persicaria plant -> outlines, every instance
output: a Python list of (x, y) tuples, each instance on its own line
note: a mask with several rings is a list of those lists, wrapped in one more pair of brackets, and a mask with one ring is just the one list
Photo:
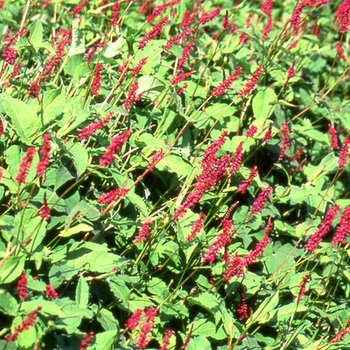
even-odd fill
[(349, 46), (350, 0), (252, 1), (191, 1), (187, 0), (97, 1), (0, 0), (0, 349), (82, 349), (241, 350), (245, 349), (296, 350), (350, 349), (349, 273), (350, 219), (349, 155), (350, 85)]

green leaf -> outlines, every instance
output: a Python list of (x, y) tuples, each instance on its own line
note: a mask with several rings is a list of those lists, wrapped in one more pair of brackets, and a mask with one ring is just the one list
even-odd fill
[(25, 256), (19, 257), (10, 256), (5, 262), (0, 271), (0, 285), (3, 284), (10, 283), (17, 279), (22, 273), (24, 269), (25, 260)]
[(137, 91), (137, 95), (138, 94), (142, 93), (142, 98), (144, 98), (149, 99), (153, 101), (159, 96), (161, 92), (164, 88), (164, 84), (159, 80), (156, 78), (152, 76), (143, 76), (139, 78), (139, 87)]
[(62, 237), (70, 237), (76, 234), (77, 234), (85, 232), (89, 232), (93, 230), (93, 227), (89, 225), (82, 223), (75, 226), (68, 228), (60, 233), (59, 236)]
[(96, 334), (96, 338), (91, 350), (100, 350), (111, 349), (116, 337), (118, 333), (118, 330), (111, 330), (104, 332)]
[(79, 18), (75, 18), (73, 21), (72, 30), (72, 41), (71, 46), (69, 52), (69, 56), (76, 55), (76, 54), (85, 53), (85, 36), (84, 32), (80, 30), (79, 25)]
[(118, 300), (120, 302), (121, 302), (124, 307), (129, 308), (129, 303), (130, 295), (131, 291), (130, 290), (126, 285), (124, 281), (116, 276), (112, 276), (110, 281), (109, 284), (110, 289)]
[(0, 94), (0, 110), (9, 115), (14, 125), (14, 129), (17, 134), (22, 142), (28, 145), (32, 144), (34, 138), (37, 137), (41, 130), (41, 126), (40, 121), (34, 110), (29, 106), (23, 102), (13, 98), (5, 94)]
[(261, 303), (259, 307), (254, 313), (251, 318), (252, 322), (256, 323), (256, 322), (264, 324), (265, 323), (272, 319), (277, 311), (276, 306), (278, 305), (279, 301), (279, 290), (278, 290), (271, 296), (265, 298), (265, 300)]
[(37, 43), (42, 43), (43, 39), (43, 27), (41, 21), (38, 19), (37, 19), (29, 25), (27, 29), (28, 29), (30, 33), (29, 38), (30, 43), (35, 46), (36, 46)]
[(85, 148), (82, 147), (79, 143), (75, 143), (69, 150), (69, 154), (71, 155), (73, 163), (77, 171), (77, 177), (79, 178), (85, 171), (88, 165), (88, 153)]
[(180, 176), (185, 176), (189, 174), (192, 170), (192, 165), (186, 162), (179, 156), (171, 154), (169, 154), (158, 163), (157, 162), (156, 168), (161, 171), (164, 171), (173, 172)]
[(51, 90), (43, 92), (39, 113), (42, 115), (42, 121), (43, 125), (47, 125), (56, 119), (63, 114), (62, 105), (64, 105), (66, 101), (66, 97), (64, 92), (62, 88)]
[(274, 101), (276, 101), (275, 100), (277, 96), (274, 91), (270, 88), (265, 88), (267, 89), (261, 90), (259, 91), (253, 99), (252, 105), (254, 116), (255, 114), (255, 119), (262, 119), (265, 121), (273, 111), (274, 107), (269, 104)]
[(89, 288), (88, 284), (83, 276), (84, 275), (80, 275), (77, 285), (75, 296), (75, 300), (80, 306), (85, 307), (88, 305), (89, 295)]
[(3, 290), (0, 290), (0, 308), (1, 312), (7, 315), (16, 316), (18, 312), (17, 308), (18, 306), (18, 304), (15, 298), (9, 293)]
[(102, 308), (97, 314), (97, 320), (106, 331), (117, 330), (118, 330), (118, 323), (114, 316), (112, 312), (104, 308)]
[(56, 174), (56, 178), (55, 191), (67, 182), (72, 179), (74, 179), (70, 172), (65, 166), (61, 165), (57, 171)]

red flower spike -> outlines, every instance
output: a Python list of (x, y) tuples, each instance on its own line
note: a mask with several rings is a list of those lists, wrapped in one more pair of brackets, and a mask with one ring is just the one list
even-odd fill
[(161, 18), (160, 22), (151, 29), (138, 43), (137, 47), (141, 49), (142, 51), (149, 41), (153, 39), (160, 34), (162, 30), (165, 25), (170, 24), (168, 17), (166, 17), (162, 19)]
[(7, 64), (12, 65), (14, 65), (15, 59), (16, 61), (17, 53), (18, 53), (17, 50), (11, 47), (5, 47), (2, 52), (2, 56)]
[(235, 276), (240, 277), (244, 277), (244, 269), (243, 260), (239, 257), (237, 251), (236, 253), (231, 259), (227, 259), (226, 263), (228, 266), (224, 272), (223, 277), (223, 281), (229, 281)]
[(145, 65), (147, 62), (148, 57), (148, 56), (141, 59), (138, 62), (135, 67), (132, 71), (132, 75), (136, 76), (140, 73), (142, 69)]
[(5, 134), (3, 123), (2, 119), (0, 117), (0, 136), (3, 134)]
[(157, 163), (162, 159), (164, 158), (165, 154), (162, 149), (161, 149), (154, 154), (150, 160), (148, 165), (147, 168), (150, 171), (152, 171)]
[(109, 114), (105, 117), (104, 117), (102, 121), (100, 119), (84, 128), (81, 130), (78, 136), (80, 141), (84, 140), (88, 138), (93, 135), (96, 131), (102, 128), (107, 125), (110, 121), (111, 117), (113, 116), (114, 112), (109, 112)]
[(23, 302), (27, 297), (28, 299), (27, 286), (27, 280), (25, 271), (23, 271), (20, 277), (20, 278), (17, 283), (17, 287), (18, 293), (22, 300)]
[(127, 110), (130, 110), (131, 106), (140, 99), (140, 97), (136, 95), (136, 93), (139, 87), (137, 78), (135, 79), (131, 86), (127, 97), (123, 105), (123, 108)]
[(100, 88), (101, 88), (101, 73), (103, 69), (103, 65), (101, 64), (97, 64), (95, 71), (93, 80), (91, 88), (91, 95), (95, 97), (98, 97)]
[(296, 304), (299, 305), (300, 301), (304, 300), (303, 299), (304, 294), (305, 296), (306, 285), (311, 279), (311, 278), (310, 274), (305, 274), (307, 275), (303, 276), (302, 282), (298, 285), (299, 290), (296, 301)]
[(94, 54), (96, 53), (98, 49), (104, 47), (106, 43), (106, 39), (105, 37), (102, 41), (100, 40), (93, 45), (88, 51), (85, 59), (87, 64), (90, 65), (91, 60), (94, 58)]
[(42, 308), (42, 306), (38, 306), (35, 310), (26, 315), (26, 318), (22, 320), (22, 324), (17, 326), (18, 327), (14, 327), (14, 333), (9, 336), (5, 336), (5, 340), (8, 342), (14, 342), (18, 337), (19, 333), (20, 333), (29, 329), (29, 327), (33, 326), (35, 323), (36, 318), (37, 320), (37, 315)]
[(170, 337), (174, 334), (176, 333), (172, 330), (166, 330), (166, 331), (163, 338), (162, 343), (162, 345), (159, 350), (169, 350), (168, 346), (170, 341)]
[(158, 5), (153, 11), (151, 15), (147, 16), (146, 21), (150, 24), (153, 22), (156, 17), (161, 15), (162, 12), (166, 10), (166, 9), (174, 6), (182, 1), (183, 0), (171, 0), (163, 4)]
[(139, 308), (137, 309), (136, 309), (132, 316), (129, 319), (125, 325), (129, 330), (134, 330), (139, 324), (140, 323), (142, 314), (144, 311), (145, 310)]
[(320, 226), (315, 233), (312, 234), (308, 240), (307, 244), (305, 246), (306, 249), (310, 251), (316, 252), (317, 248), (321, 242), (323, 237), (327, 234), (334, 219), (340, 209), (340, 205), (336, 205), (336, 206), (330, 209), (327, 213), (324, 219), (321, 223)]
[(28, 90), (28, 94), (30, 98), (35, 98), (39, 99), (40, 82), (39, 80), (35, 80), (29, 88)]
[(75, 7), (74, 8), (71, 15), (72, 18), (76, 18), (80, 11), (85, 7), (89, 0), (84, 0)]
[(194, 39), (190, 39), (190, 43), (186, 44), (182, 52), (182, 55), (178, 62), (177, 68), (177, 72), (181, 71), (185, 66), (188, 60), (189, 56), (191, 52), (194, 47), (195, 40)]
[(196, 31), (193, 29), (185, 29), (184, 31), (170, 38), (163, 48), (165, 52), (171, 49), (175, 44), (179, 44), (181, 40), (184, 41), (185, 41), (187, 37), (194, 33)]
[(51, 138), (49, 134), (44, 134), (43, 138), (44, 142), (42, 149), (40, 152), (42, 155), (42, 157), (36, 167), (37, 172), (37, 176), (44, 174), (49, 164), (49, 159), (51, 147), (51, 143), (50, 140)]
[(283, 85), (284, 88), (288, 83), (289, 81), (289, 79), (293, 77), (295, 73), (295, 69), (294, 68), (295, 62), (293, 62), (291, 67), (290, 67), (288, 71), (288, 75), (286, 81)]
[(44, 192), (43, 205), (40, 216), (42, 218), (46, 218), (44, 219), (49, 220), (50, 216), (50, 211), (47, 200), (46, 196), (46, 192)]
[(90, 345), (92, 345), (93, 340), (94, 336), (94, 332), (92, 331), (88, 333), (83, 335), (84, 339), (81, 342), (81, 346), (79, 350), (83, 350), (87, 349)]
[(288, 132), (289, 132), (288, 124), (287, 123), (283, 123), (281, 128), (282, 138), (281, 140), (282, 146), (280, 146), (280, 154), (278, 160), (278, 162), (283, 159), (284, 156), (286, 155), (285, 150), (288, 148), (290, 148), (290, 144)]
[(268, 37), (269, 34), (273, 26), (273, 24), (272, 20), (270, 20), (265, 22), (265, 26), (263, 30), (262, 37), (262, 41), (265, 41), (266, 37)]
[(45, 290), (45, 295), (50, 299), (54, 299), (58, 298), (58, 294), (55, 290), (51, 285), (46, 285)]
[(273, 2), (272, 0), (265, 0), (260, 9), (260, 10), (266, 14), (269, 19), (272, 19)]
[(183, 30), (187, 29), (190, 23), (194, 22), (194, 20), (189, 10), (186, 10), (184, 13), (182, 20), (180, 24), (180, 26)]
[(198, 19), (198, 23), (203, 24), (204, 24), (212, 20), (220, 14), (221, 9), (222, 8), (218, 7), (212, 11), (201, 16), (199, 20)]
[(243, 258), (243, 266), (246, 266), (253, 263), (257, 260), (259, 256), (263, 254), (265, 248), (269, 243), (270, 242), (269, 237), (269, 232), (267, 232), (263, 238), (257, 243), (254, 249)]
[(241, 322), (248, 318), (248, 306), (245, 300), (245, 293), (242, 286), (241, 285), (240, 291), (241, 299), (238, 305), (237, 312), (239, 316), (238, 320)]
[(228, 10), (226, 10), (225, 15), (222, 22), (222, 29), (223, 31), (227, 31), (229, 28), (229, 14)]
[(146, 310), (145, 309), (145, 314), (144, 314), (146, 319), (144, 323), (142, 324), (139, 337), (137, 343), (136, 348), (140, 349), (144, 349), (146, 348), (149, 341), (149, 334), (151, 331), (155, 322), (154, 316), (155, 317), (157, 313), (157, 309), (152, 307), (151, 307)]
[(268, 186), (263, 189), (254, 202), (252, 206), (251, 212), (249, 216), (248, 215), (248, 220), (250, 220), (255, 214), (259, 212), (263, 209), (264, 205), (271, 193), (272, 193), (273, 189), (271, 186)]
[(340, 60), (347, 61), (347, 57), (344, 54), (344, 52), (342, 48), (341, 43), (339, 40), (336, 44), (336, 51), (337, 55)]
[(131, 134), (130, 130), (126, 131), (124, 131), (113, 139), (111, 145), (107, 147), (107, 151), (104, 154), (100, 160), (100, 165), (104, 167), (111, 164), (114, 158), (115, 158), (114, 154), (120, 151), (120, 150), (122, 146), (129, 138)]
[(203, 226), (204, 220), (206, 217), (206, 215), (205, 214), (201, 212), (200, 214), (200, 218), (194, 222), (194, 223), (191, 228), (191, 234), (188, 235), (186, 239), (189, 241), (190, 241), (195, 238), (202, 228)]
[(99, 197), (97, 201), (97, 202), (102, 204), (106, 204), (110, 203), (114, 201), (118, 198), (123, 198), (129, 191), (129, 189), (122, 188), (118, 188), (113, 190), (112, 190), (101, 195)]
[(338, 139), (336, 131), (334, 127), (332, 127), (329, 123), (328, 127), (329, 125), (329, 132), (331, 135), (331, 148), (333, 149), (337, 149), (338, 145)]
[(272, 123), (270, 123), (269, 127), (264, 136), (264, 137), (261, 139), (267, 143), (272, 139)]
[(31, 147), (27, 149), (27, 151), (25, 156), (24, 156), (20, 165), (18, 174), (17, 174), (15, 179), (18, 185), (20, 185), (22, 183), (26, 184), (25, 183), (25, 179), (29, 172), (33, 159), (34, 156), (36, 152), (35, 148)]
[(225, 93), (227, 89), (229, 89), (233, 82), (239, 78), (239, 74), (243, 73), (242, 72), (242, 69), (239, 65), (230, 75), (229, 77), (225, 79), (222, 83), (220, 83), (218, 87), (211, 90), (211, 95), (214, 96), (219, 96)]
[(255, 165), (251, 170), (248, 179), (244, 180), (239, 186), (237, 190), (237, 192), (244, 194), (249, 185), (250, 185), (256, 176), (258, 172), (258, 168)]
[(346, 327), (341, 328), (336, 334), (329, 342), (332, 343), (336, 343), (340, 342), (344, 339), (345, 335), (350, 333), (350, 320), (348, 320)]
[(113, 6), (112, 9), (112, 13), (111, 18), (112, 16), (110, 23), (111, 26), (117, 26), (118, 24), (118, 15), (120, 11), (120, 5), (119, 1), (116, 1)]
[(348, 158), (349, 149), (349, 145), (350, 141), (348, 136), (347, 135), (343, 141), (343, 145), (341, 148), (338, 161), (338, 170), (340, 170), (344, 168), (347, 162)]
[(257, 128), (255, 125), (251, 125), (249, 129), (247, 131), (245, 135), (247, 137), (254, 137), (255, 132), (256, 134)]
[(234, 154), (231, 162), (231, 166), (229, 170), (229, 173), (234, 174), (236, 173), (240, 165), (242, 160), (243, 150), (243, 141), (241, 141), (239, 145), (237, 147)]
[(259, 65), (256, 71), (253, 75), (253, 76), (246, 84), (238, 93), (238, 97), (242, 97), (246, 96), (254, 89), (256, 84), (259, 79), (260, 76), (263, 69), (263, 65)]
[(339, 243), (346, 243), (346, 240), (349, 235), (350, 231), (350, 206), (349, 206), (347, 207), (346, 207), (340, 218), (339, 225), (336, 230), (335, 234), (332, 241), (332, 245), (336, 248)]
[(184, 80), (193, 74), (197, 72), (196, 71), (192, 71), (190, 72), (184, 73), (178, 74), (180, 75), (175, 76), (171, 79), (170, 83), (175, 86), (176, 85)]
[(232, 226), (233, 223), (232, 220), (223, 219), (222, 222), (222, 233), (218, 235), (217, 239), (214, 242), (210, 247), (209, 250), (207, 250), (203, 259), (203, 263), (207, 262), (211, 264), (215, 261), (216, 255), (218, 254), (219, 250), (226, 247), (231, 241), (231, 239), (233, 235), (236, 230), (236, 228), (233, 229)]
[(350, 23), (350, 0), (344, 0), (339, 6), (336, 12), (335, 17), (334, 23), (339, 25), (339, 30), (340, 34), (344, 34), (348, 32)]
[(149, 235), (149, 233), (151, 229), (150, 224), (151, 226), (152, 222), (151, 220), (146, 220), (143, 225), (137, 236), (135, 238), (135, 242), (136, 244), (141, 243), (146, 240)]

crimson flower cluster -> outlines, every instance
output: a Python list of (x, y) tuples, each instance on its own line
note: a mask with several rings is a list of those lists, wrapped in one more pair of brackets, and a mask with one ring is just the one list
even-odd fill
[(250, 171), (250, 173), (248, 179), (244, 180), (239, 186), (237, 190), (237, 192), (244, 194), (246, 190), (258, 173), (258, 169), (255, 165)]
[(196, 71), (192, 71), (190, 72), (182, 73), (178, 75), (173, 77), (170, 82), (171, 84), (175, 86), (176, 85), (184, 80), (193, 74), (197, 72)]
[(22, 300), (23, 301), (28, 297), (27, 288), (27, 280), (25, 271), (23, 271), (17, 283), (17, 287), (18, 293)]
[(160, 16), (162, 12), (166, 10), (166, 9), (174, 6), (182, 1), (183, 0), (171, 0), (167, 2), (159, 5), (153, 10), (151, 15), (147, 16), (146, 21), (151, 24), (154, 21), (155, 17)]
[(311, 278), (310, 274), (305, 274), (307, 275), (303, 276), (302, 282), (298, 285), (299, 290), (296, 301), (297, 305), (299, 305), (300, 301), (304, 300), (303, 299), (304, 294), (305, 296), (306, 285), (311, 279)]
[(82, 129), (78, 135), (80, 141), (81, 141), (88, 138), (93, 135), (96, 131), (102, 128), (107, 125), (110, 121), (111, 117), (113, 116), (114, 112), (109, 112), (107, 116), (104, 117), (102, 121), (100, 119), (93, 123)]
[(184, 41), (185, 41), (187, 37), (194, 33), (196, 31), (193, 29), (185, 29), (184, 31), (179, 33), (169, 39), (168, 39), (167, 43), (163, 46), (164, 51), (169, 51), (175, 44), (179, 44), (181, 40)]
[(137, 47), (141, 49), (142, 51), (149, 41), (153, 39), (160, 34), (164, 26), (170, 23), (168, 17), (166, 17), (162, 19), (161, 18), (160, 22), (151, 29), (138, 43)]
[(345, 243), (346, 239), (349, 235), (350, 231), (350, 206), (346, 207), (341, 215), (339, 223), (339, 225), (336, 230), (335, 234), (332, 241), (332, 245), (335, 247), (341, 242)]
[(178, 62), (177, 68), (177, 72), (182, 71), (185, 66), (188, 60), (190, 54), (194, 46), (195, 41), (194, 39), (190, 39), (190, 43), (186, 44), (182, 52), (182, 55)]
[(80, 348), (79, 350), (84, 350), (86, 349), (92, 344), (94, 336), (94, 332), (92, 331), (87, 334), (85, 334), (82, 336), (85, 338), (81, 341)]
[(14, 333), (9, 336), (5, 336), (5, 340), (8, 342), (13, 342), (18, 338), (19, 334), (20, 333), (27, 330), (32, 326), (35, 324), (35, 320), (37, 319), (37, 315), (42, 308), (41, 306), (38, 306), (35, 310), (26, 315), (26, 318), (22, 320), (22, 325), (17, 325), (19, 326), (14, 327)]
[(145, 349), (147, 346), (149, 339), (149, 333), (150, 333), (155, 322), (155, 317), (157, 314), (157, 310), (158, 309), (151, 307), (144, 311), (145, 321), (141, 326), (140, 334), (137, 342), (137, 346), (135, 346), (139, 349)]
[(51, 147), (51, 143), (50, 140), (51, 138), (49, 134), (47, 133), (48, 134), (44, 134), (43, 137), (44, 143), (42, 149), (39, 153), (41, 153), (42, 157), (36, 167), (37, 172), (37, 176), (44, 174), (49, 164), (49, 159)]
[(263, 188), (261, 192), (258, 196), (256, 200), (254, 202), (252, 206), (251, 212), (248, 217), (248, 220), (250, 220), (254, 215), (262, 210), (266, 201), (273, 190), (271, 186), (266, 186), (268, 187)]
[(335, 343), (339, 342), (343, 340), (346, 334), (350, 334), (350, 318), (347, 323), (346, 327), (341, 328), (336, 334), (330, 341), (330, 343)]
[(227, 89), (229, 89), (233, 83), (233, 82), (239, 78), (239, 74), (243, 73), (242, 72), (242, 67), (238, 66), (230, 75), (229, 77), (225, 79), (222, 83), (220, 83), (218, 87), (211, 90), (211, 95), (214, 96), (219, 96), (225, 93)]
[(166, 330), (166, 331), (163, 338), (162, 343), (162, 347), (161, 345), (160, 350), (169, 350), (168, 347), (168, 346), (170, 342), (170, 337), (174, 334), (176, 333), (172, 330)]
[(22, 183), (26, 184), (25, 183), (26, 176), (28, 175), (33, 159), (34, 156), (36, 152), (35, 148), (31, 147), (29, 147), (27, 151), (25, 156), (24, 156), (20, 165), (18, 174), (17, 174), (15, 179), (19, 186)]
[(140, 323), (142, 314), (145, 311), (142, 309), (138, 308), (138, 310), (137, 308), (131, 317), (130, 317), (125, 325), (125, 327), (126, 327), (131, 330), (134, 330), (139, 324)]
[(339, 31), (342, 35), (348, 32), (350, 23), (350, 0), (344, 0), (339, 6), (336, 12), (335, 17), (335, 21), (334, 19), (335, 24), (339, 24)]
[(222, 221), (222, 233), (219, 234), (214, 242), (209, 248), (209, 250), (207, 250), (203, 259), (203, 263), (207, 262), (211, 264), (215, 261), (216, 256), (218, 253), (220, 249), (227, 247), (231, 240), (232, 236), (236, 230), (236, 228), (232, 229), (232, 220), (224, 219)]
[(130, 110), (131, 106), (141, 99), (141, 94), (136, 94), (137, 91), (139, 87), (138, 83), (138, 79), (134, 79), (133, 83), (132, 83), (127, 97), (124, 102), (123, 107), (124, 109), (129, 110)]
[(104, 47), (106, 43), (106, 39), (105, 37), (102, 41), (100, 40), (98, 41), (89, 49), (85, 58), (87, 64), (90, 65), (91, 60), (94, 58), (94, 55), (98, 49)]
[(147, 62), (148, 56), (147, 56), (143, 58), (138, 61), (136, 65), (132, 70), (132, 75), (136, 76), (140, 73), (142, 69), (145, 65)]
[(118, 198), (121, 198), (125, 196), (129, 191), (129, 189), (123, 188), (119, 188), (112, 190), (101, 195), (99, 197), (97, 200), (97, 202), (102, 204), (106, 204), (110, 203), (114, 201)]
[(95, 71), (93, 80), (91, 88), (91, 95), (97, 97), (98, 97), (100, 88), (101, 88), (101, 73), (103, 69), (103, 65), (101, 64), (97, 64)]
[(143, 225), (137, 236), (135, 238), (135, 243), (142, 243), (142, 241), (145, 241), (149, 235), (149, 233), (151, 229), (150, 224), (151, 226), (152, 222), (151, 220), (146, 220)]
[(107, 147), (107, 151), (103, 154), (101, 159), (100, 160), (100, 165), (104, 167), (111, 164), (114, 158), (115, 158), (114, 154), (115, 154), (120, 151), (120, 150), (122, 146), (129, 138), (131, 134), (131, 130), (126, 130), (128, 131), (123, 131), (122, 134), (118, 135), (113, 139), (111, 144)]
[(237, 311), (237, 312), (239, 316), (238, 320), (241, 322), (248, 318), (248, 306), (245, 299), (245, 293), (243, 288), (241, 285), (240, 291), (241, 299), (238, 306)]
[(254, 88), (260, 76), (263, 69), (263, 65), (259, 65), (256, 71), (253, 75), (253, 76), (246, 84), (238, 93), (238, 97), (243, 97), (248, 95)]
[(272, 123), (270, 123), (269, 127), (264, 136), (264, 137), (261, 139), (267, 143), (272, 139)]
[(45, 295), (50, 299), (54, 299), (58, 298), (58, 294), (55, 290), (51, 285), (46, 285), (45, 290)]
[(190, 241), (195, 238), (202, 228), (203, 226), (204, 220), (206, 217), (206, 215), (205, 214), (201, 212), (200, 214), (200, 218), (194, 222), (194, 223), (191, 228), (191, 232), (187, 237), (186, 239), (189, 241)]
[(193, 16), (189, 10), (186, 10), (184, 13), (182, 20), (180, 24), (180, 26), (183, 30), (187, 29), (190, 23), (194, 22)]
[(76, 18), (80, 11), (85, 7), (86, 7), (87, 4), (89, 0), (84, 0), (75, 7), (74, 8), (71, 15), (72, 18)]
[(205, 153), (202, 158), (201, 162), (201, 166), (203, 167), (202, 173), (198, 176), (194, 185), (194, 189), (188, 196), (182, 205), (178, 208), (176, 210), (172, 220), (177, 220), (185, 215), (187, 208), (193, 207), (200, 199), (205, 192), (209, 189), (216, 186), (219, 181), (226, 175), (226, 169), (229, 165), (230, 158), (228, 154), (220, 157), (216, 157), (215, 153), (220, 149), (226, 140), (226, 135), (227, 137), (228, 133), (225, 129), (220, 137), (206, 149)]
[(118, 15), (120, 11), (120, 2), (118, 1), (116, 1), (113, 6), (112, 8), (112, 12), (110, 24), (111, 26), (115, 26), (118, 25)]
[(292, 78), (294, 76), (295, 72), (294, 65), (295, 67), (295, 62), (293, 62), (291, 67), (289, 68), (287, 78), (284, 84), (283, 85), (284, 88), (288, 83), (291, 77)]
[(280, 154), (278, 160), (278, 161), (282, 160), (285, 155), (286, 155), (285, 150), (288, 148), (290, 148), (290, 142), (288, 133), (289, 131), (288, 125), (287, 123), (283, 123), (281, 129), (282, 137), (281, 141), (282, 145), (280, 147)]
[(46, 196), (46, 192), (44, 192), (43, 203), (43, 205), (40, 216), (41, 218), (45, 218), (47, 221), (50, 217), (50, 211), (47, 200)]
[(200, 17), (200, 18), (197, 23), (204, 24), (212, 20), (220, 14), (221, 9), (222, 8), (218, 7), (217, 8), (207, 13)]
[(345, 167), (346, 163), (347, 163), (349, 150), (349, 145), (350, 141), (348, 136), (346, 136), (343, 141), (343, 144), (340, 151), (338, 162), (338, 169), (340, 170)]
[(150, 160), (147, 166), (148, 171), (152, 171), (157, 163), (162, 159), (164, 158), (165, 154), (161, 148), (160, 150), (155, 153)]
[(255, 125), (251, 125), (249, 129), (247, 131), (245, 135), (247, 137), (254, 137), (255, 134), (257, 130), (257, 127)]
[(229, 171), (231, 174), (235, 174), (237, 171), (240, 165), (242, 160), (243, 150), (243, 141), (241, 141), (239, 145), (238, 145), (232, 158), (231, 165)]
[(340, 208), (340, 207), (341, 206), (337, 205), (336, 206), (331, 208), (327, 213), (323, 222), (321, 222), (320, 226), (315, 233), (312, 234), (308, 240), (308, 241), (305, 246), (307, 250), (315, 252), (316, 251), (318, 246), (321, 242), (323, 237), (327, 234), (332, 223)]
[(331, 135), (331, 148), (333, 149), (337, 149), (338, 145), (338, 139), (336, 131), (334, 127), (332, 127), (329, 123), (328, 127), (329, 125), (329, 132)]

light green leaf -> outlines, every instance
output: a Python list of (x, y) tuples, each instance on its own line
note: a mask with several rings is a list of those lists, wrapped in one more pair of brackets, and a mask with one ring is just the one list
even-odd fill
[(81, 276), (80, 274), (79, 279), (77, 285), (75, 296), (75, 300), (80, 306), (85, 307), (88, 305), (89, 295), (89, 288), (88, 284), (82, 274)]
[(157, 170), (164, 171), (173, 172), (180, 176), (185, 176), (189, 174), (192, 170), (192, 166), (188, 163), (184, 161), (181, 157), (177, 156), (178, 155), (169, 154), (159, 162), (156, 166)]
[(265, 121), (273, 111), (274, 107), (269, 104), (274, 101), (275, 101), (276, 97), (277, 97), (274, 91), (270, 88), (266, 88), (266, 89), (259, 91), (253, 99), (252, 105), (254, 116), (255, 114), (255, 119), (262, 119)]
[(19, 135), (20, 141), (30, 146), (34, 138), (39, 134), (41, 130), (41, 126), (40, 121), (38, 117), (33, 109), (23, 102), (13, 98), (5, 94), (0, 94), (0, 110), (9, 115), (14, 125), (14, 130)]
[(72, 160), (77, 171), (77, 177), (79, 178), (85, 171), (87, 167), (88, 163), (88, 153), (85, 148), (82, 147), (79, 143), (75, 143), (69, 150), (69, 154), (71, 155), (72, 159)]

